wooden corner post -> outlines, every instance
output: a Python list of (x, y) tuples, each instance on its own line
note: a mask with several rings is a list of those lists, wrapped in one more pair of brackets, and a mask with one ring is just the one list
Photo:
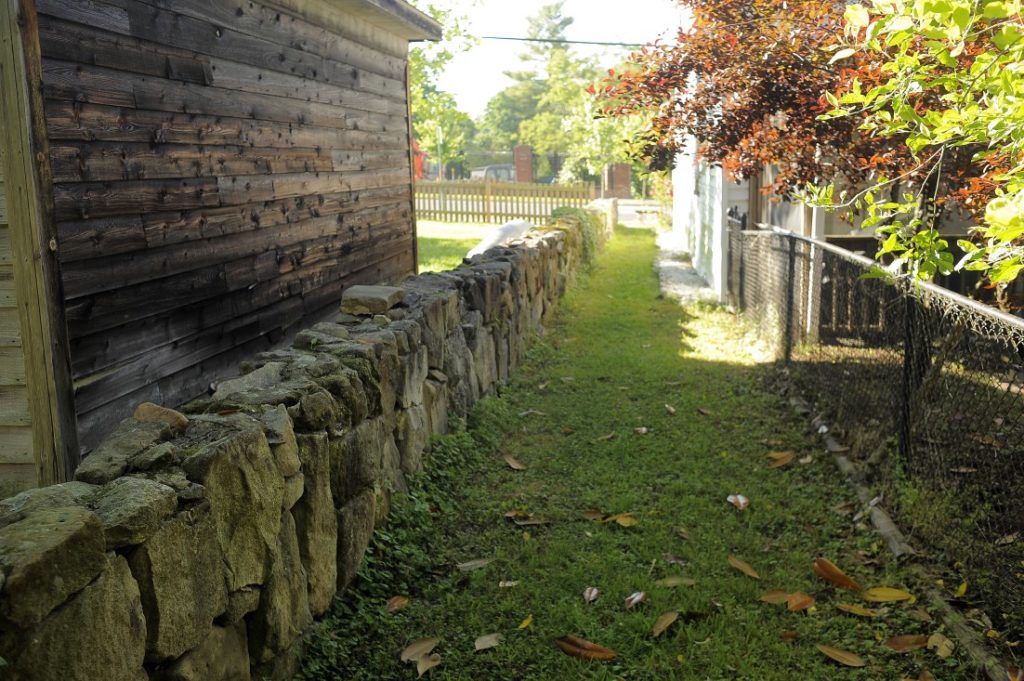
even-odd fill
[(40, 49), (35, 0), (0, 0), (0, 159), (5, 180), (17, 311), (25, 364), (25, 382), (38, 484), (45, 485), (70, 480), (79, 458), (70, 355), (58, 259), (53, 188), (42, 96)]

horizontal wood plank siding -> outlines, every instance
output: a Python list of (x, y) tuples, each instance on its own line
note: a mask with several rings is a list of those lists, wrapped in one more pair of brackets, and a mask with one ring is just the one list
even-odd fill
[[(274, 6), (271, 0), (238, 3), (231, 0), (37, 0), (45, 103), (61, 261), (81, 439), (86, 448), (144, 399), (175, 405), (204, 392), (211, 381), (231, 370), (244, 355), (279, 344), (306, 322), (335, 310), (342, 288), (351, 284), (396, 280), (412, 272), (414, 265), (405, 65), (407, 42), (354, 16), (350, 22), (326, 2), (310, 2), (308, 12)], [(0, 246), (0, 306), (4, 301), (3, 252)]]

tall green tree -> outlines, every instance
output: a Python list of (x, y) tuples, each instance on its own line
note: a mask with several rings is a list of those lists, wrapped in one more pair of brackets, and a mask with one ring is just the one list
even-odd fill
[(466, 30), (464, 13), (476, 0), (452, 0), (445, 4), (421, 1), (413, 3), (440, 22), (444, 31), (443, 39), (436, 43), (423, 43), (410, 48), (409, 61), (409, 91), (413, 133), (422, 150), (435, 160), (442, 168), (451, 162), (459, 160), (474, 136), (475, 128), (470, 116), (459, 109), (454, 97), (438, 87), (438, 79), (458, 52), (468, 50), (476, 41)]

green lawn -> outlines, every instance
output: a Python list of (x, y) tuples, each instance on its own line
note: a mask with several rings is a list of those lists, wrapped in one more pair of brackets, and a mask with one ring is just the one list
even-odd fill
[[(836, 603), (867, 605), (859, 594), (838, 590), (812, 574), (813, 559), (828, 556), (864, 585), (916, 589), (867, 525), (853, 520), (855, 498), (806, 426), (778, 396), (768, 393), (743, 323), (719, 309), (683, 309), (657, 297), (652, 234), (620, 229), (593, 270), (570, 295), (546, 339), (535, 346), (499, 399), (481, 402), (468, 431), (440, 441), (412, 495), (398, 502), (388, 525), (378, 532), (359, 584), (340, 599), (310, 648), (303, 679), (415, 679), (415, 666), (400, 662), (398, 653), (413, 640), (437, 636), (441, 662), (426, 679), (665, 679), (722, 680), (915, 679), (926, 668), (939, 679), (971, 679), (955, 653), (945, 660), (926, 649), (898, 655), (880, 643), (894, 634), (930, 634), (942, 630), (917, 603), (882, 604), (883, 615), (866, 619), (838, 611)], [(582, 661), (561, 653), (554, 640), (571, 633), (616, 651), (612, 661)], [(817, 599), (813, 611), (795, 612), (758, 600), (769, 590), (803, 591)], [(840, 667), (816, 650), (816, 642), (850, 650), (867, 661), (864, 669)], [(632, 514), (636, 525), (601, 524), (583, 517), (589, 511)], [(796, 450), (796, 458), (784, 468), (768, 470), (768, 451)], [(679, 612), (678, 620), (656, 639), (651, 626), (662, 613)], [(496, 648), (475, 653), (474, 639), (495, 632), (504, 638)], [(730, 554), (750, 563), (762, 577), (757, 581), (729, 566)], [(511, 512), (528, 513), (545, 524), (518, 527), (504, 516)], [(742, 513), (725, 502), (735, 492), (748, 496), (752, 505)], [(396, 594), (409, 597), (408, 607), (388, 613), (384, 602)], [(646, 601), (627, 611), (623, 600), (636, 591), (647, 592)], [(493, 559), (485, 567), (464, 573), (456, 565), (476, 559)], [(688, 577), (694, 585), (661, 586), (667, 577)], [(590, 586), (601, 591), (595, 603), (585, 602), (581, 594)], [(502, 458), (510, 454), (528, 468), (512, 471)]]
[(417, 226), (419, 253), (419, 272), (444, 271), (458, 266), (467, 252), (473, 248), (487, 231), (496, 227), (495, 225), (480, 223), (448, 223), (419, 220)]

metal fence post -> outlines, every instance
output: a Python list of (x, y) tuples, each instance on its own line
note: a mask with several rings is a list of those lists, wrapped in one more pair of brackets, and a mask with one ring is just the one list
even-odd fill
[(788, 242), (788, 265), (786, 311), (786, 322), (784, 338), (784, 360), (787, 365), (791, 362), (793, 341), (792, 334), (794, 312), (795, 294), (795, 254), (796, 240), (791, 236), (787, 236)]

